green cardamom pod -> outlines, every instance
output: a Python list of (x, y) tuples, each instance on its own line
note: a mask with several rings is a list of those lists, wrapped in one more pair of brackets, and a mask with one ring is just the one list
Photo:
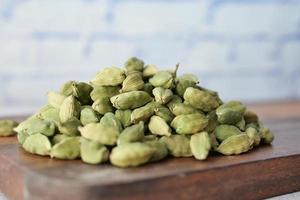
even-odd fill
[(218, 119), (217, 121), (217, 116), (215, 111), (210, 111), (212, 112), (209, 112), (206, 116), (208, 120), (208, 124), (206, 128), (205, 127), (205, 131), (207, 131), (209, 133), (213, 132), (215, 129), (219, 124)]
[(116, 110), (115, 115), (116, 117), (121, 123), (124, 128), (128, 127), (132, 125), (131, 119), (132, 111), (128, 109), (126, 110)]
[(172, 98), (173, 94), (172, 90), (168, 89), (165, 89), (161, 87), (158, 87), (153, 89), (153, 94), (155, 98), (155, 101), (159, 103), (160, 104), (167, 104)]
[(135, 74), (131, 74), (127, 76), (123, 82), (121, 91), (122, 93), (125, 92), (140, 90), (144, 88), (144, 83), (143, 79), (141, 75), (137, 73), (133, 73)]
[(109, 98), (107, 97), (103, 97), (105, 98), (100, 98), (95, 101), (92, 105), (92, 108), (99, 113), (103, 115), (106, 113), (111, 112), (115, 111), (114, 110), (114, 109), (111, 103)]
[(152, 97), (147, 93), (143, 91), (134, 91), (130, 92), (124, 93), (111, 97), (111, 102), (115, 108), (120, 109), (126, 110), (127, 109), (134, 109), (142, 106), (151, 101), (152, 101)]
[(38, 120), (40, 121), (35, 121), (35, 123), (32, 123), (27, 127), (26, 132), (30, 135), (32, 135), (38, 133), (42, 134), (49, 137), (54, 135), (56, 130), (56, 126), (54, 122), (43, 120)]
[(73, 117), (79, 118), (81, 110), (81, 106), (79, 102), (72, 96), (68, 96), (63, 102), (60, 108), (59, 117), (60, 115), (60, 120), (62, 123), (67, 121)]
[(70, 138), (66, 138), (61, 141), (53, 146), (51, 150), (50, 156), (53, 158), (64, 159), (72, 160), (77, 158), (80, 157), (80, 137), (68, 137)]
[(80, 120), (83, 125), (84, 125), (91, 123), (95, 123), (99, 122), (101, 117), (100, 114), (96, 111), (90, 106), (84, 106), (86, 107), (82, 107), (80, 115)]
[(174, 85), (174, 79), (172, 73), (171, 73), (167, 71), (158, 71), (153, 77), (149, 79), (149, 82), (155, 87), (161, 87), (167, 89), (171, 89)]
[(144, 136), (144, 122), (140, 121), (138, 124), (128, 127), (122, 131), (118, 139), (117, 144), (120, 145), (126, 143), (139, 142), (143, 140)]
[(199, 109), (205, 112), (209, 112), (215, 109), (219, 106), (218, 98), (215, 96), (207, 92), (191, 87), (190, 87), (186, 89), (184, 94), (184, 98), (189, 104), (195, 108)]
[(253, 140), (254, 143), (253, 144), (254, 146), (258, 146), (260, 144), (261, 138), (260, 134), (259, 133), (255, 128), (250, 127), (245, 130), (247, 131), (245, 131), (249, 138)]
[(165, 143), (162, 142), (157, 140), (153, 140), (149, 141), (146, 141), (145, 144), (149, 146), (153, 149), (154, 149), (154, 151), (149, 161), (151, 162), (155, 162), (163, 159), (168, 155), (168, 149)]
[(48, 103), (55, 108), (59, 109), (63, 102), (63, 101), (68, 97), (64, 95), (56, 92), (49, 92), (47, 93), (48, 99)]
[(125, 78), (125, 73), (123, 70), (116, 67), (108, 67), (110, 68), (105, 68), (105, 69), (97, 73), (95, 77), (91, 80), (91, 84), (95, 87), (100, 86), (116, 86), (121, 85)]
[(239, 122), (242, 118), (246, 109), (246, 108), (241, 102), (237, 101), (231, 101), (222, 105), (216, 109), (216, 113), (218, 117), (218, 121), (223, 124), (228, 124), (233, 125)]
[(102, 163), (107, 161), (109, 157), (109, 150), (102, 144), (96, 141), (89, 140), (84, 138), (80, 138), (80, 144), (81, 142), (80, 149), (80, 153), (82, 161), (86, 163), (93, 164), (97, 164)]
[(201, 113), (201, 111), (196, 109), (190, 105), (189, 104), (181, 103), (174, 103), (171, 108), (171, 111), (175, 116), (184, 115), (192, 114)]
[(157, 67), (155, 65), (151, 64), (147, 65), (146, 65), (143, 71), (143, 77), (148, 78), (153, 77), (158, 71)]
[(51, 144), (47, 136), (44, 135), (39, 133), (35, 133), (37, 134), (30, 135), (26, 138), (22, 146), (27, 152), (34, 154), (45, 156), (45, 155), (49, 155), (51, 148)]
[(158, 116), (152, 116), (148, 125), (148, 127), (152, 134), (164, 136), (170, 136), (172, 133), (172, 131), (170, 127), (165, 120)]
[(260, 131), (262, 142), (266, 144), (271, 144), (274, 139), (274, 135), (273, 134), (270, 130), (269, 128), (262, 127)]
[(155, 114), (156, 115), (162, 118), (163, 119), (168, 123), (170, 123), (174, 118), (175, 117), (171, 111), (166, 107), (162, 105), (158, 105), (154, 110)]
[(229, 137), (222, 142), (217, 149), (217, 151), (225, 155), (231, 155), (240, 154), (248, 151), (252, 148), (253, 140), (249, 138), (246, 134), (240, 134), (236, 135), (233, 135)]
[(93, 101), (98, 101), (96, 100), (104, 98), (106, 97), (111, 98), (111, 97), (119, 94), (120, 88), (119, 86), (97, 86), (99, 87), (94, 87), (94, 88), (91, 93), (90, 95)]
[(127, 72), (128, 71), (141, 71), (139, 72), (143, 71), (144, 66), (144, 62), (141, 60), (135, 57), (133, 57), (129, 58), (125, 63), (125, 66), (124, 66)]
[(134, 143), (126, 143), (122, 145), (113, 148), (113, 149), (110, 155), (110, 162), (114, 165), (120, 167), (132, 167), (141, 165), (147, 163), (151, 158), (155, 150), (153, 148), (146, 144), (138, 142)]
[(191, 74), (185, 74), (181, 76), (182, 77), (177, 78), (176, 83), (177, 81), (176, 90), (177, 94), (181, 96), (182, 98), (187, 88), (196, 86), (199, 82), (198, 78), (195, 75)]
[(134, 110), (133, 111), (131, 115), (131, 122), (133, 123), (137, 123), (141, 121), (142, 121), (146, 122), (153, 114), (154, 116), (154, 109), (156, 108), (156, 104), (155, 102), (151, 102), (147, 104), (146, 105), (141, 107)]
[(208, 120), (205, 115), (201, 114), (191, 114), (187, 115), (180, 115), (174, 118), (174, 119), (171, 124), (171, 126), (175, 129), (178, 134), (192, 134), (197, 133), (203, 130), (204, 130), (208, 123)]
[(244, 117), (246, 124), (253, 123), (257, 123), (259, 122), (259, 118), (258, 118), (257, 114), (252, 111), (248, 110), (246, 110), (244, 114)]
[(211, 140), (209, 134), (206, 132), (200, 132), (202, 133), (198, 133), (191, 136), (190, 143), (191, 150), (194, 157), (198, 160), (205, 160), (207, 157), (212, 146), (211, 144)]
[(78, 127), (81, 126), (81, 121), (78, 119), (74, 117), (70, 119), (65, 122), (61, 123), (58, 124), (58, 129), (61, 134), (65, 134), (71, 136), (75, 136), (79, 135), (79, 132)]
[(184, 135), (173, 135), (169, 136), (165, 136), (161, 137), (159, 141), (160, 141), (166, 144), (167, 147), (170, 154), (175, 157), (191, 157), (192, 155), (191, 149), (190, 146), (190, 142), (189, 138)]
[(12, 120), (0, 120), (0, 137), (3, 136), (10, 136), (15, 134), (17, 132), (14, 132), (14, 128), (19, 125), (18, 124), (18, 123)]
[(214, 132), (216, 137), (219, 141), (223, 141), (227, 139), (229, 137), (234, 135), (238, 135), (242, 133), (237, 127), (230, 125), (220, 125), (218, 126), (217, 126)]

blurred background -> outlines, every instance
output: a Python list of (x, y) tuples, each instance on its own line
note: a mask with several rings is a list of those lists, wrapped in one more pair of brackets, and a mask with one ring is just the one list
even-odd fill
[(218, 91), (223, 99), (238, 99), (248, 102), (261, 102), (300, 99), (300, 0), (115, 0), (0, 0), (0, 115), (7, 115), (31, 113), (46, 102), (46, 92), (50, 90), (58, 90), (60, 85), (69, 80), (89, 81), (100, 68), (114, 65), (121, 67), (127, 58), (133, 56), (139, 57), (147, 63), (155, 64), (161, 68), (173, 68), (177, 62), (181, 63), (180, 73), (191, 72), (199, 76), (202, 85)]

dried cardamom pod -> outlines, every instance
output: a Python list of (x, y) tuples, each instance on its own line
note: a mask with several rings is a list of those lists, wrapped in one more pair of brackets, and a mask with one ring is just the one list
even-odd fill
[(165, 120), (158, 116), (152, 116), (148, 125), (148, 127), (152, 134), (164, 136), (170, 136), (172, 133), (172, 131), (170, 127)]
[(56, 124), (55, 126), (54, 122), (43, 120), (38, 120), (40, 121), (35, 121), (35, 123), (32, 123), (27, 127), (26, 132), (30, 135), (36, 134), (39, 133), (49, 137), (54, 135), (56, 130)]
[(147, 93), (143, 91), (133, 91), (131, 92), (124, 93), (111, 97), (111, 99), (110, 99), (114, 107), (118, 109), (124, 109), (122, 110), (130, 109), (134, 109), (142, 106), (151, 101), (152, 101), (152, 97)]
[(174, 103), (172, 106), (171, 111), (175, 116), (184, 115), (200, 113), (202, 112), (198, 110), (191, 106), (191, 105), (183, 103)]
[(48, 103), (55, 108), (59, 109), (64, 100), (68, 97), (64, 95), (56, 92), (49, 92), (47, 93), (48, 99)]
[(60, 93), (64, 95), (65, 96), (69, 96), (71, 95), (75, 97), (79, 100), (82, 105), (87, 105), (91, 103), (91, 99), (90, 94), (91, 93), (93, 89), (91, 85), (88, 84), (83, 82), (69, 81), (63, 85), (60, 91)]
[(53, 145), (54, 145), (58, 143), (67, 138), (73, 137), (65, 134), (56, 134), (53, 138), (52, 136), (51, 143)]
[(74, 88), (74, 84), (75, 86), (77, 82), (75, 81), (69, 81), (65, 83), (61, 86), (60, 90), (60, 94), (65, 95), (63, 96), (68, 96), (73, 95)]
[(173, 95), (171, 100), (170, 101), (167, 105), (167, 107), (171, 110), (173, 110), (174, 106), (178, 103), (182, 103), (183, 102), (180, 96), (177, 95)]
[(175, 157), (191, 157), (192, 155), (191, 149), (190, 146), (190, 142), (189, 138), (184, 135), (173, 135), (169, 136), (163, 136), (158, 140), (166, 144), (167, 147), (170, 154)]
[(91, 123), (95, 123), (99, 122), (101, 117), (100, 114), (96, 111), (90, 106), (84, 106), (86, 107), (82, 107), (80, 115), (80, 120), (83, 125), (84, 125)]
[(152, 95), (152, 92), (154, 88), (150, 83), (145, 83), (144, 86), (143, 90), (149, 94), (150, 95)]
[(176, 117), (175, 117), (171, 124), (171, 126), (175, 129), (178, 134), (192, 134), (197, 133), (201, 131), (206, 127), (208, 123), (208, 119), (202, 114), (200, 114), (196, 113), (198, 114), (180, 115)]
[(70, 138), (66, 138), (61, 141), (53, 146), (51, 150), (50, 156), (53, 158), (64, 159), (72, 160), (77, 158), (80, 157), (80, 137), (68, 137)]
[(126, 110), (116, 110), (115, 115), (116, 117), (121, 123), (124, 128), (128, 127), (132, 125), (131, 119), (132, 111), (128, 109)]
[(10, 136), (15, 134), (17, 132), (14, 132), (14, 128), (18, 125), (18, 123), (12, 120), (0, 120), (0, 137), (3, 136)]
[(26, 138), (22, 146), (27, 152), (34, 154), (45, 156), (45, 155), (49, 155), (51, 148), (51, 144), (47, 136), (44, 135), (39, 133), (35, 133), (37, 134), (30, 135)]
[(144, 136), (144, 122), (140, 121), (138, 124), (128, 127), (122, 131), (118, 139), (117, 144), (120, 145), (126, 143), (139, 142), (143, 140)]
[(131, 122), (133, 123), (137, 123), (141, 121), (142, 121), (146, 122), (153, 114), (154, 116), (154, 111), (157, 105), (155, 102), (151, 102), (147, 104), (146, 105), (141, 107), (134, 110), (133, 111), (131, 115)]
[(274, 139), (274, 135), (273, 134), (270, 130), (269, 128), (262, 127), (260, 131), (262, 142), (266, 144), (271, 144)]
[(20, 144), (23, 145), (23, 144), (29, 135), (26, 131), (22, 131), (17, 134), (17, 139)]
[(90, 95), (93, 101), (98, 101), (96, 100), (104, 98), (106, 97), (111, 98), (111, 97), (119, 94), (120, 88), (119, 86), (97, 86), (99, 87), (94, 87), (94, 88), (91, 93)]
[(68, 96), (63, 102), (60, 108), (59, 117), (61, 122), (65, 122), (72, 118), (73, 117), (79, 118), (81, 110), (81, 106), (79, 102), (72, 96)]
[(81, 121), (78, 119), (74, 117), (72, 118), (71, 118), (65, 122), (61, 123), (58, 124), (58, 129), (61, 134), (65, 134), (71, 136), (78, 136), (80, 134), (78, 128), (80, 125), (81, 127)]
[(158, 105), (154, 110), (155, 114), (156, 115), (160, 117), (166, 121), (168, 123), (172, 122), (172, 121), (174, 118), (175, 117), (171, 111), (166, 107), (162, 105)]
[(89, 105), (93, 102), (92, 101), (90, 94), (92, 92), (93, 88), (92, 86), (86, 83), (82, 82), (78, 82), (77, 84), (76, 82), (76, 87), (74, 89), (73, 96), (74, 96), (79, 100), (82, 105)]
[(184, 94), (184, 98), (189, 104), (195, 108), (199, 109), (205, 112), (209, 112), (215, 109), (219, 106), (218, 98), (215, 96), (210, 94), (210, 93), (191, 87), (190, 87), (186, 89)]
[(153, 148), (146, 144), (138, 142), (134, 143), (126, 143), (122, 145), (114, 147), (110, 155), (110, 162), (114, 165), (120, 167), (132, 167), (141, 165), (146, 163), (150, 160), (152, 156), (155, 151)]
[(244, 114), (244, 117), (246, 124), (253, 123), (258, 123), (259, 121), (259, 119), (257, 115), (253, 111), (247, 110), (246, 110)]
[(182, 98), (187, 88), (196, 86), (199, 82), (198, 78), (195, 75), (191, 74), (185, 74), (175, 80), (177, 81), (176, 90), (177, 94), (181, 96)]
[(32, 116), (28, 118), (24, 121), (19, 124), (18, 126), (13, 129), (15, 132), (19, 133), (23, 131), (27, 132), (25, 131), (29, 128), (27, 127), (33, 126), (31, 125), (37, 122), (41, 121), (41, 119), (40, 119), (35, 115), (33, 116)]
[(229, 137), (225, 140), (218, 146), (217, 151), (225, 155), (229, 155), (240, 154), (248, 151), (252, 148), (253, 140), (249, 138), (246, 134), (240, 134), (236, 135), (233, 135)]
[(148, 78), (154, 76), (158, 71), (158, 70), (156, 66), (152, 64), (148, 64), (150, 65), (146, 65), (143, 71), (143, 77)]
[(89, 140), (84, 138), (80, 138), (80, 144), (81, 142), (80, 149), (80, 153), (82, 161), (86, 163), (93, 164), (97, 164), (102, 163), (107, 161), (109, 157), (109, 150), (102, 144), (96, 141)]
[(128, 92), (133, 91), (140, 90), (144, 88), (144, 83), (143, 79), (141, 75), (137, 73), (132, 74), (128, 75), (124, 81), (123, 82), (121, 91), (122, 93), (124, 92)]
[(208, 133), (204, 131), (205, 132), (202, 132), (192, 135), (190, 141), (190, 146), (193, 156), (198, 160), (205, 160), (207, 157), (211, 148), (211, 139)]
[(249, 138), (253, 140), (254, 143), (253, 144), (254, 146), (258, 146), (260, 144), (261, 138), (259, 132), (254, 128), (250, 127), (245, 130), (247, 131), (245, 131)]
[(222, 105), (216, 109), (216, 113), (218, 117), (218, 121), (223, 124), (228, 124), (233, 125), (239, 122), (242, 118), (246, 109), (246, 108), (241, 102), (235, 101), (231, 101)]
[(209, 135), (210, 139), (210, 142), (213, 150), (216, 151), (217, 151), (218, 145), (219, 147), (219, 142), (218, 142), (214, 133), (210, 133)]
[(129, 58), (125, 63), (125, 66), (124, 66), (127, 72), (128, 71), (143, 71), (144, 67), (144, 62), (141, 60), (135, 57), (133, 57)]
[(100, 124), (104, 124), (102, 125), (109, 127), (113, 127), (120, 132), (122, 132), (123, 128), (121, 123), (116, 117), (113, 113), (107, 113), (101, 118), (100, 123)]
[(165, 143), (162, 142), (157, 140), (153, 140), (149, 141), (146, 141), (145, 144), (149, 146), (153, 149), (154, 149), (154, 151), (149, 161), (151, 162), (155, 162), (163, 159), (168, 155), (168, 149)]
[(174, 85), (174, 79), (172, 73), (171, 73), (167, 71), (158, 71), (153, 77), (149, 79), (149, 82), (155, 87), (161, 87), (167, 89), (171, 89)]
[(116, 67), (108, 67), (110, 68), (105, 68), (105, 69), (97, 73), (95, 77), (91, 80), (91, 84), (94, 86), (116, 86), (122, 84), (125, 78), (125, 73), (123, 70)]
[(230, 125), (221, 125), (217, 126), (214, 132), (214, 133), (216, 137), (219, 141), (223, 141), (227, 139), (229, 137), (234, 135), (238, 135), (242, 133), (237, 127)]
[(243, 117), (242, 118), (239, 122), (238, 122), (234, 125), (239, 128), (241, 131), (245, 131), (246, 127), (246, 123)]
[(212, 112), (209, 112), (206, 116), (208, 120), (208, 124), (206, 128), (205, 127), (205, 131), (207, 131), (209, 133), (213, 132), (215, 129), (219, 124), (218, 119), (217, 121), (217, 116), (215, 111), (210, 111)]
[(109, 98), (107, 97), (103, 97), (105, 98), (100, 98), (95, 101), (92, 105), (92, 108), (99, 113), (103, 115), (108, 112), (113, 112), (114, 110), (114, 109), (111, 103)]
[(97, 141), (105, 145), (115, 145), (117, 142), (118, 137), (122, 130), (120, 127), (121, 126), (120, 122), (116, 119), (112, 113), (108, 113), (104, 115), (100, 121), (100, 123), (90, 123), (86, 125), (83, 127), (79, 127), (79, 130), (82, 136), (88, 139), (92, 140)]
[(58, 124), (60, 120), (59, 113), (59, 109), (57, 109), (49, 105), (48, 105), (46, 109), (44, 109), (37, 114), (37, 118), (44, 120), (50, 121), (56, 124)]
[(168, 89), (165, 89), (161, 87), (158, 87), (153, 89), (153, 94), (155, 98), (155, 101), (158, 102), (158, 103), (163, 105), (168, 103), (172, 98), (173, 94), (172, 90)]

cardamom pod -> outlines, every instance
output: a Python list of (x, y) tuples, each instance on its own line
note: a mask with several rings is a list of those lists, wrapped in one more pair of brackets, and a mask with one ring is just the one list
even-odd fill
[(165, 120), (158, 116), (152, 116), (149, 123), (148, 127), (152, 134), (164, 136), (170, 136), (172, 133), (172, 131), (170, 127)]
[(175, 117), (171, 124), (171, 126), (175, 129), (178, 134), (192, 134), (197, 133), (200, 131), (204, 130), (208, 123), (208, 119), (202, 114), (196, 113), (198, 114), (180, 115), (176, 117)]
[(198, 133), (191, 136), (190, 143), (191, 150), (194, 157), (198, 160), (205, 160), (207, 157), (212, 146), (211, 143), (211, 139), (208, 133), (206, 132), (200, 132), (202, 133)]

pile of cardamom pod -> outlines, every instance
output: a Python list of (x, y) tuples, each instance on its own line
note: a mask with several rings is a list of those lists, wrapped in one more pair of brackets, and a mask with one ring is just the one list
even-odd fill
[(64, 84), (58, 92), (48, 92), (48, 103), (32, 116), (14, 128), (19, 142), (25, 151), (35, 154), (60, 159), (75, 159), (80, 158), (84, 163), (96, 164), (108, 162), (119, 167), (138, 166), (147, 163), (161, 160), (170, 155), (176, 157), (193, 157), (199, 160), (205, 160), (212, 151), (227, 155), (232, 155), (244, 153), (263, 143), (270, 144), (274, 137), (270, 130), (262, 126), (256, 114), (249, 110), (239, 101), (230, 101), (224, 104), (216, 92), (200, 86), (197, 77), (192, 74), (177, 75), (178, 65), (172, 70), (159, 71), (155, 65), (144, 65), (143, 61), (134, 57), (125, 62), (124, 69), (113, 67), (106, 68), (96, 74), (90, 83), (71, 81)]

